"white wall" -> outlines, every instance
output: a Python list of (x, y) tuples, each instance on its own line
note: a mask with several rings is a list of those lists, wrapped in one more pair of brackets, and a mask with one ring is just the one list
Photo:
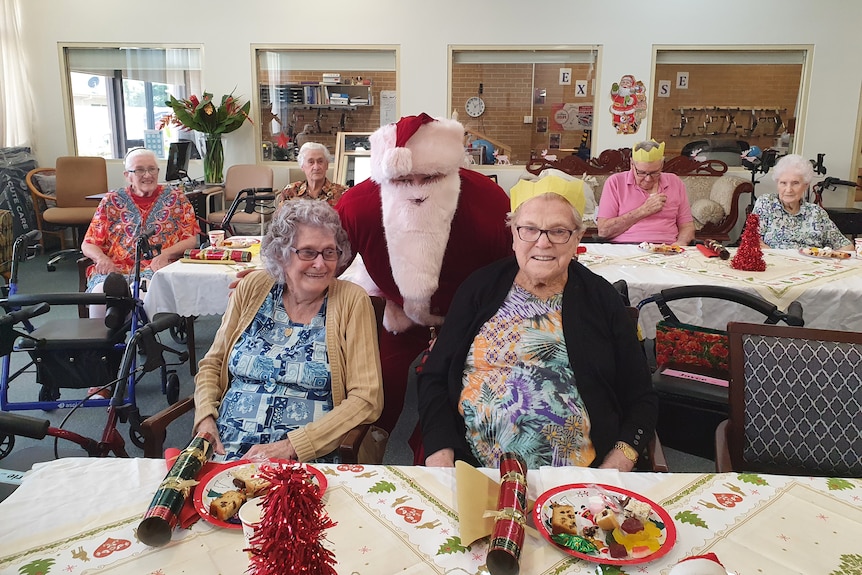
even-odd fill
[[(609, 148), (628, 147), (649, 135), (648, 123), (634, 136), (617, 136), (610, 122), (610, 85), (624, 74), (633, 74), (650, 88), (653, 45), (799, 44), (815, 46), (813, 72), (801, 153), (809, 158), (825, 152), (829, 175), (856, 180), (851, 171), (862, 81), (858, 47), (859, 24), (862, 20), (862, 2), (851, 0), (724, 0), (720, 2), (603, 0), (482, 0), (474, 2), (459, 0), (391, 0), (306, 2), (277, 0), (245, 0), (241, 2), (154, 0), (136, 4), (111, 0), (21, 0), (23, 33), (37, 111), (36, 139), (33, 145), (40, 165), (52, 165), (56, 157), (71, 153), (71, 136), (66, 133), (58, 47), (59, 42), (156, 43), (187, 43), (204, 45), (204, 88), (216, 94), (231, 92), (249, 97), (253, 94), (251, 43), (310, 44), (383, 44), (400, 46), (399, 114), (427, 113), (447, 116), (448, 45), (601, 45), (601, 68), (597, 71), (598, 91), (594, 153)], [(253, 127), (247, 126), (225, 138), (226, 164), (255, 162)], [(118, 160), (111, 165), (111, 186), (123, 184)], [(768, 176), (757, 190), (760, 194), (772, 184)]]

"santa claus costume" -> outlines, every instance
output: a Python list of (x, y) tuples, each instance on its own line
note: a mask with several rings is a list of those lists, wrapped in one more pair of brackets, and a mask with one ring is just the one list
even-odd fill
[(409, 366), (428, 345), (432, 327), (441, 325), (457, 288), (468, 275), (480, 267), (512, 254), (512, 236), (505, 224), (510, 202), (505, 192), (485, 175), (464, 168), (464, 128), (458, 121), (421, 115), (407, 117), (379, 129), (371, 137), (371, 178), (348, 190), (336, 206), (354, 251), (361, 255), (369, 277), (386, 300), (384, 319), (385, 332), (379, 337), (385, 397), (383, 413), (377, 425), (391, 433), (402, 411)]

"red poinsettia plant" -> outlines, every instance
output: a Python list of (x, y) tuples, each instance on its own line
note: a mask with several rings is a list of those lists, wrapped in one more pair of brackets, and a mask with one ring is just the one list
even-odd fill
[(162, 129), (168, 125), (173, 125), (187, 131), (195, 130), (211, 136), (229, 133), (238, 129), (246, 121), (253, 122), (249, 115), (250, 101), (243, 104), (232, 93), (222, 96), (220, 105), (216, 106), (211, 93), (204, 92), (201, 98), (193, 94), (186, 99), (178, 99), (171, 95), (166, 105), (172, 108), (174, 114), (169, 114), (161, 118), (157, 128)]

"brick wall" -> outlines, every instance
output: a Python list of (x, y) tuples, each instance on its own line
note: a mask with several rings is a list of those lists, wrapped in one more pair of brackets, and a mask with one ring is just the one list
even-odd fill
[[(286, 133), (288, 124), (293, 125), (294, 133), (301, 132), (305, 124), (320, 124), (320, 133), (315, 134), (314, 140), (327, 146), (331, 154), (335, 154), (336, 135), (340, 128), (341, 114), (345, 113), (344, 132), (372, 132), (380, 126), (380, 92), (384, 90), (396, 90), (396, 72), (337, 70), (328, 69), (309, 71), (281, 71), (278, 77), (271, 79), (266, 71), (260, 71), (259, 80), (261, 84), (295, 84), (307, 81), (321, 82), (323, 72), (340, 73), (343, 78), (361, 77), (372, 81), (373, 106), (359, 106), (354, 110), (326, 109), (304, 109), (292, 106), (283, 106), (278, 116), (282, 123), (282, 128)], [(255, 119), (261, 131), (261, 141), (275, 143), (278, 135), (271, 132), (271, 121), (259, 122)]]
[[(774, 107), (782, 111), (779, 115), (785, 124), (794, 116), (803, 66), (798, 64), (764, 65), (719, 65), (665, 64), (656, 66), (656, 75), (650, 90), (653, 94), (653, 118), (650, 135), (658, 141), (666, 141), (666, 157), (676, 156), (688, 142), (707, 138), (740, 139), (764, 149), (774, 145), (776, 127), (779, 133), (784, 129), (773, 122), (774, 111), (757, 110), (758, 123), (753, 133), (748, 132), (752, 117), (751, 112), (736, 112), (734, 119), (738, 126), (725, 133), (730, 125), (719, 110), (717, 118), (707, 118), (717, 112), (692, 111), (691, 108), (718, 106), (746, 108), (761, 108)], [(671, 80), (671, 92), (669, 97), (655, 98), (659, 80)], [(682, 90), (674, 88), (678, 72), (689, 72), (689, 88)], [(689, 136), (679, 137), (680, 109), (684, 109), (689, 120), (685, 131)], [(722, 132), (717, 135), (710, 134), (715, 131)], [(711, 119), (711, 123), (703, 124)]]
[[(550, 148), (549, 134), (560, 134), (560, 149), (576, 149), (581, 141), (583, 130), (565, 131), (553, 121), (555, 113), (563, 103), (593, 104), (592, 96), (576, 98), (574, 80), (591, 79), (588, 64), (457, 64), (453, 66), (451, 108), (458, 112), (460, 120), (468, 127), (513, 148), (510, 160), (514, 163), (527, 164), (533, 151), (538, 152)], [(466, 114), (464, 106), (467, 99), (478, 94), (480, 82), (483, 86), (482, 97), (486, 105), (486, 112), (480, 118), (471, 118)], [(572, 68), (573, 85), (559, 86), (559, 68)], [(532, 86), (546, 91), (544, 104), (533, 104)], [(536, 132), (539, 117), (547, 120), (547, 132)], [(524, 116), (532, 116), (532, 123), (524, 125)]]

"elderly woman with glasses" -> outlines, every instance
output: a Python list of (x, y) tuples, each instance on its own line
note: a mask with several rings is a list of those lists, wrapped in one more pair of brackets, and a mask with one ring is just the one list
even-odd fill
[(502, 453), (517, 452), (531, 469), (543, 466), (596, 466), (630, 471), (653, 435), (657, 414), (657, 398), (651, 384), (649, 368), (630, 317), (617, 291), (606, 281), (577, 262), (576, 252), (585, 227), (576, 208), (578, 201), (572, 191), (537, 193), (512, 189), (510, 223), (515, 255), (475, 271), (458, 289), (438, 337), (420, 373), (417, 387), (420, 418), (427, 465), (452, 467), (456, 458), (483, 467), (498, 467)]
[(261, 254), (265, 268), (245, 277), (231, 297), (221, 325), (195, 379), (195, 432), (209, 432), (215, 439), (215, 453), (223, 460), (266, 458), (336, 461), (335, 451), (344, 435), (357, 425), (377, 421), (383, 406), (381, 365), (378, 352), (375, 315), (369, 298), (361, 287), (334, 277), (351, 258), (350, 246), (336, 212), (325, 202), (288, 202), (276, 212), (262, 244)]
[(329, 151), (323, 144), (312, 142), (306, 142), (301, 146), (298, 156), (298, 162), (306, 177), (304, 181), (293, 182), (283, 189), (279, 197), (279, 202), (297, 198), (325, 200), (329, 205), (334, 207), (347, 187), (331, 182), (326, 176), (329, 165)]
[[(84, 238), (81, 248), (82, 253), (94, 262), (87, 271), (87, 292), (102, 292), (106, 277), (113, 272), (129, 277), (133, 272), (138, 234), (142, 231), (154, 231), (150, 241), (152, 245), (161, 244), (161, 251), (151, 259), (142, 260), (141, 277), (146, 280), (157, 270), (180, 258), (186, 250), (195, 247), (199, 230), (193, 208), (181, 190), (167, 187), (159, 183), (159, 168), (155, 154), (150, 149), (136, 148), (128, 152), (124, 160), (125, 174), (129, 186), (107, 193), (98, 206)], [(104, 306), (90, 306), (90, 317), (101, 317), (105, 315)]]
[(630, 171), (611, 175), (604, 184), (597, 213), (598, 236), (614, 243), (633, 243), (650, 242), (670, 244), (687, 245), (694, 239), (695, 229), (685, 185), (679, 177), (673, 174), (662, 173), (665, 144), (646, 140), (635, 145), (632, 152)]

